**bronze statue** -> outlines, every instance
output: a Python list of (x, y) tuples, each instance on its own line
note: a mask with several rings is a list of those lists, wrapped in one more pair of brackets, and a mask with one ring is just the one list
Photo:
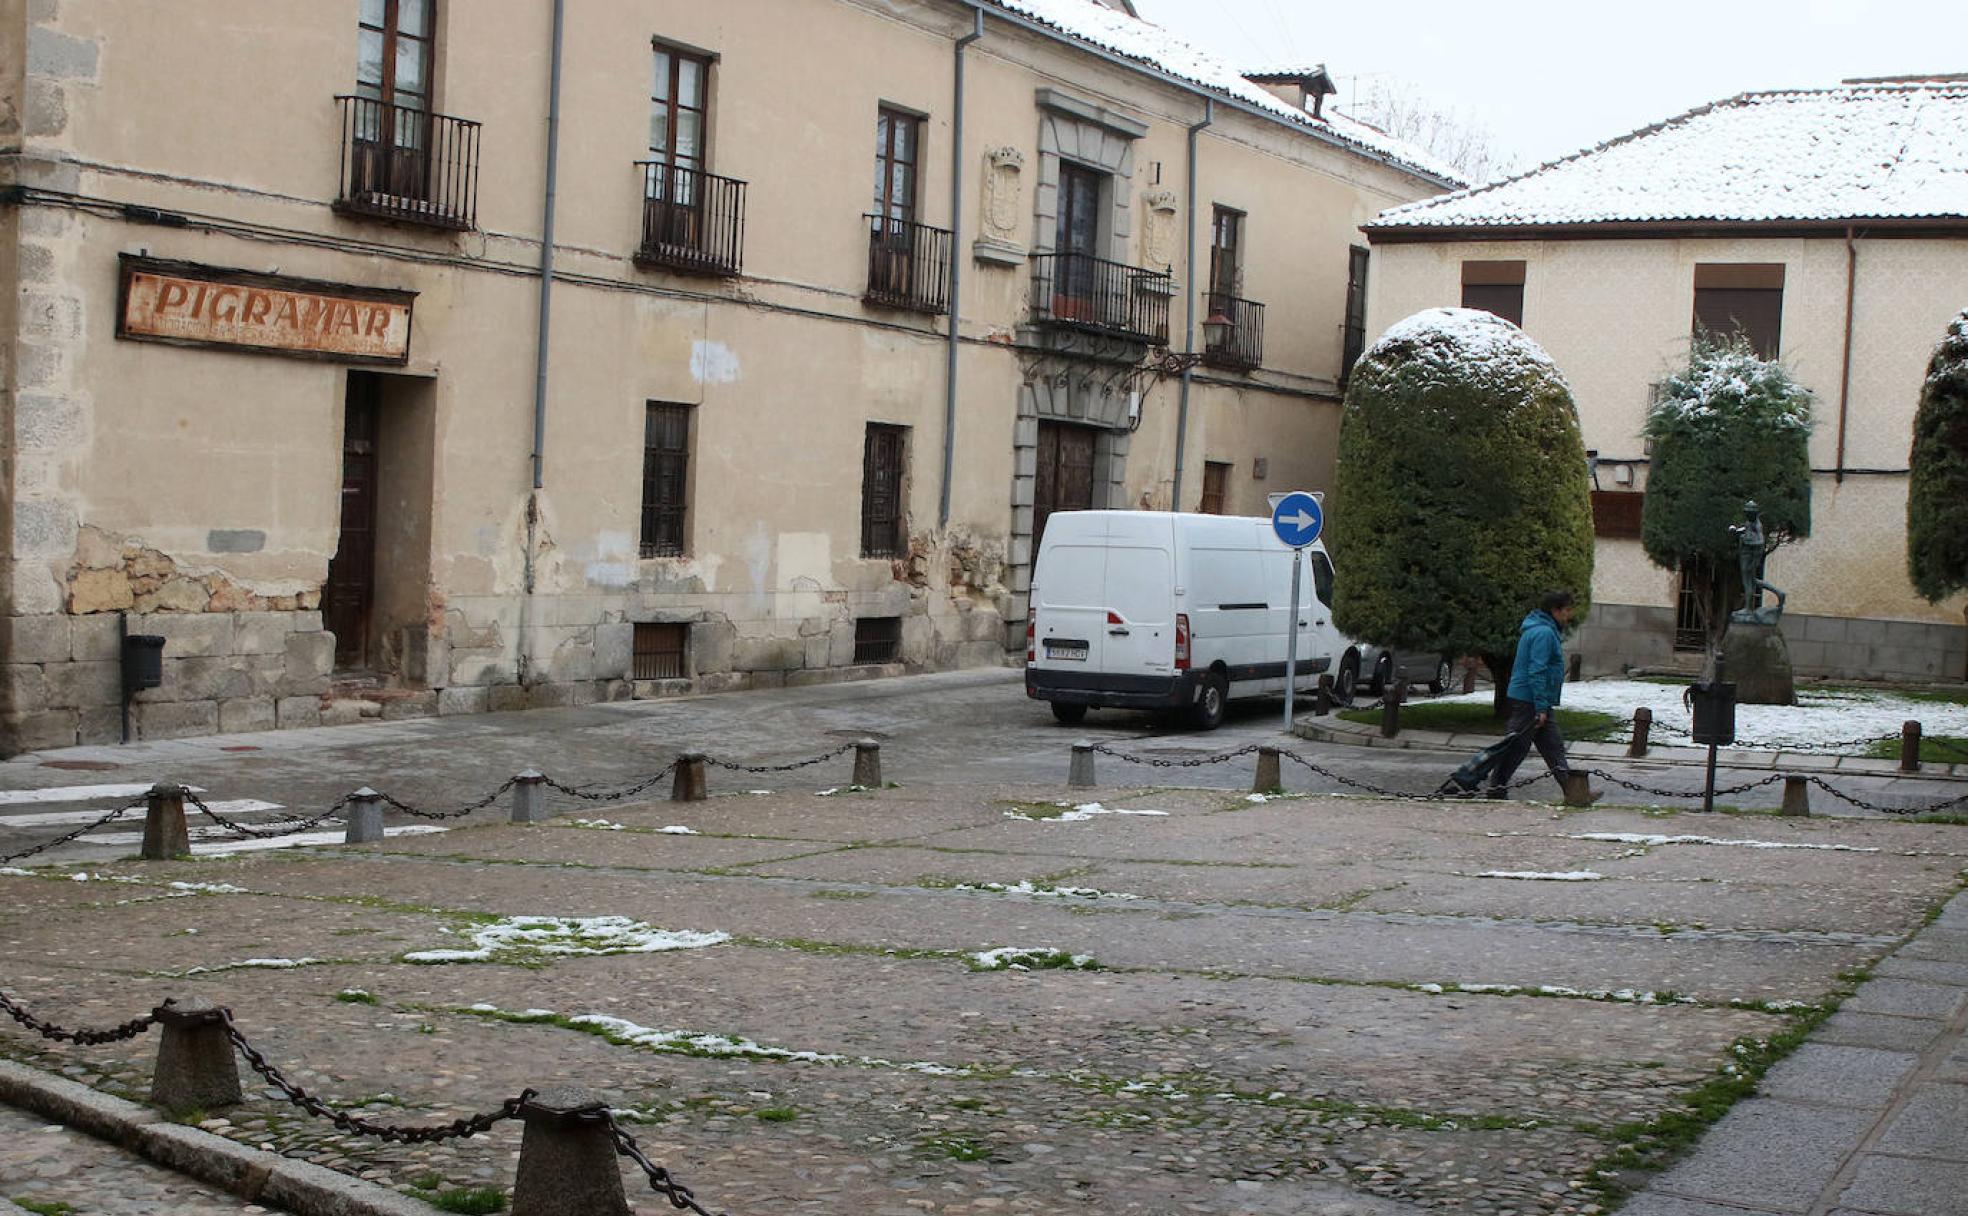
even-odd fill
[[(1752, 500), (1744, 504), (1745, 523), (1728, 526), (1728, 531), (1739, 539), (1738, 562), (1742, 581), (1744, 607), (1730, 616), (1731, 621), (1774, 626), (1780, 619), (1786, 597), (1784, 592), (1764, 578), (1767, 547), (1758, 505)], [(1768, 609), (1762, 608), (1762, 593), (1765, 589), (1776, 596), (1776, 604)]]

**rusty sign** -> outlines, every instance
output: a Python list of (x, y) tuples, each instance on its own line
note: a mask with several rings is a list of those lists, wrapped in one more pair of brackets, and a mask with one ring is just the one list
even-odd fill
[(409, 359), (413, 293), (255, 273), (236, 269), (122, 255), (117, 336), (127, 339), (246, 350), (347, 363), (405, 365)]

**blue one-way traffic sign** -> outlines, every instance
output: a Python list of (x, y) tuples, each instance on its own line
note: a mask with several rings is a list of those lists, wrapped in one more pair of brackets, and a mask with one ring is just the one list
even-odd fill
[(1318, 539), (1323, 526), (1323, 513), (1319, 501), (1310, 493), (1299, 491), (1283, 495), (1272, 511), (1272, 525), (1277, 536), (1286, 545), (1295, 549), (1308, 546)]

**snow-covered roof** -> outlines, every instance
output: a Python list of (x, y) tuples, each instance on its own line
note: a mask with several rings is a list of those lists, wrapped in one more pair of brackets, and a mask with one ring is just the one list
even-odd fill
[(1371, 234), (1580, 225), (1637, 225), (1707, 222), (1738, 224), (1968, 218), (1968, 84), (1931, 82), (1746, 93), (1708, 105), (1502, 181), (1387, 210), (1365, 227)]
[(1316, 117), (1252, 82), (1227, 61), (1186, 42), (1162, 28), (1094, 0), (984, 0), (987, 8), (1023, 18), (1068, 36), (1296, 124), (1401, 169), (1456, 186), (1465, 180), (1456, 169), (1420, 148), (1341, 115), (1329, 114)]

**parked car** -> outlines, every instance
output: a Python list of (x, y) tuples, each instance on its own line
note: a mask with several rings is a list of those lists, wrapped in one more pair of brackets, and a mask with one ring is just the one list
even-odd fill
[(1454, 656), (1416, 651), (1401, 651), (1361, 643), (1359, 647), (1359, 666), (1355, 673), (1356, 683), (1364, 672), (1364, 689), (1371, 696), (1380, 697), (1392, 686), (1397, 672), (1404, 670), (1411, 685), (1425, 685), (1431, 693), (1439, 694), (1448, 690), (1453, 682)]
[[(1028, 618), (1025, 684), (1028, 697), (1047, 701), (1059, 722), (1076, 724), (1090, 708), (1113, 707), (1183, 711), (1194, 726), (1211, 730), (1221, 722), (1228, 699), (1280, 695), (1285, 691), (1288, 643), (1294, 626), (1290, 606), (1292, 551), (1278, 541), (1267, 518), (1098, 509), (1055, 513), (1048, 518), (1035, 568)], [(1351, 646), (1331, 623), (1332, 566), (1322, 546), (1315, 543), (1306, 554), (1297, 619), (1295, 690), (1310, 690)]]

